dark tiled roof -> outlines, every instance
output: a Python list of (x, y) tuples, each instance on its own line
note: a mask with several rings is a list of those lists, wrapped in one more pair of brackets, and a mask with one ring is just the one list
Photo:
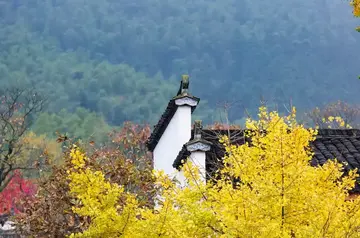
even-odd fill
[[(336, 158), (339, 162), (344, 163), (345, 173), (352, 169), (356, 168), (360, 171), (360, 129), (320, 129), (316, 138), (311, 144), (311, 146), (314, 152), (314, 156), (311, 161), (311, 165), (314, 166), (322, 165), (327, 161)], [(218, 169), (221, 164), (221, 159), (225, 153), (225, 149), (218, 141), (218, 135), (230, 135), (231, 141), (235, 144), (240, 145), (244, 144), (246, 139), (249, 143), (250, 142), (249, 138), (244, 138), (244, 130), (203, 130), (202, 138), (213, 143), (210, 151), (206, 152), (206, 165), (207, 175), (208, 173), (211, 177), (217, 167)], [(178, 169), (181, 165), (181, 161), (186, 159), (190, 154), (184, 145), (174, 162), (173, 166)], [(359, 178), (355, 188), (352, 192), (356, 193), (360, 193), (360, 178)], [(193, 131), (192, 133), (192, 139), (193, 137)]]
[[(214, 161), (224, 156), (225, 149), (224, 148), (219, 142), (219, 135), (228, 135), (228, 136), (232, 142), (239, 145), (244, 144), (245, 141), (244, 132), (243, 130), (234, 129), (226, 130), (215, 130), (205, 129), (203, 130), (202, 131), (202, 139), (203, 139), (212, 143), (213, 144), (211, 147), (210, 151), (206, 152), (206, 154), (207, 162), (211, 160)], [(182, 149), (179, 153), (173, 164), (173, 168), (179, 169), (182, 163), (180, 162), (183, 160), (185, 161), (190, 154), (187, 150), (185, 144)], [(194, 137), (194, 132), (192, 129), (191, 136), (191, 141)]]
[[(338, 130), (324, 129), (320, 130), (316, 139), (311, 145), (314, 152), (314, 156), (311, 161), (311, 165), (315, 166), (322, 165), (327, 161), (336, 158), (340, 162), (344, 164), (344, 172), (346, 173), (353, 169), (357, 168), (360, 173), (360, 130), (356, 129), (342, 130)], [(356, 193), (360, 193), (360, 178), (357, 178), (358, 182), (352, 192)]]
[(148, 140), (146, 144), (149, 150), (152, 151), (154, 150), (161, 137), (165, 131), (167, 127), (175, 113), (177, 108), (177, 106), (174, 99), (170, 100), (165, 111), (158, 122), (154, 127), (154, 129)]
[(187, 150), (186, 145), (183, 145), (183, 146), (173, 164), (173, 166), (174, 168), (179, 169), (182, 163), (182, 160), (186, 160), (188, 156), (190, 156), (191, 153)]

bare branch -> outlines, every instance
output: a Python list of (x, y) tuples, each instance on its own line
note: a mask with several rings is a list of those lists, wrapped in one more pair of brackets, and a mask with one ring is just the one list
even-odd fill
[(37, 113), (41, 112), (45, 107), (47, 100), (43, 97), (33, 88), (18, 88), (14, 87), (0, 91), (0, 167), (0, 187), (7, 185), (8, 177), (9, 173), (17, 169), (36, 169), (34, 168), (29, 168), (25, 166), (20, 166), (18, 163), (17, 157), (21, 152), (23, 148), (21, 141), (21, 139), (31, 126)]

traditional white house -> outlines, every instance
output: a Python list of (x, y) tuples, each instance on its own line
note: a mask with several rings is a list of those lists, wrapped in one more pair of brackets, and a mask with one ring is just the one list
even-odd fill
[[(204, 180), (209, 179), (220, 165), (225, 152), (224, 148), (218, 141), (220, 135), (227, 134), (230, 138), (232, 143), (239, 145), (244, 144), (249, 138), (245, 137), (244, 130), (236, 129), (219, 130), (203, 129), (200, 121), (195, 121), (192, 127), (192, 114), (200, 102), (200, 99), (191, 95), (189, 91), (189, 76), (183, 75), (178, 93), (170, 100), (166, 109), (159, 121), (154, 127), (153, 131), (147, 142), (147, 147), (153, 154), (154, 168), (164, 170), (166, 174), (176, 177), (182, 184), (184, 181), (181, 171), (181, 164), (188, 159), (200, 167)], [(311, 162), (312, 166), (322, 165), (328, 160), (335, 158), (345, 164), (345, 171), (357, 168), (360, 172), (360, 129), (320, 129), (315, 141), (311, 145), (314, 152), (314, 156)], [(353, 193), (360, 194), (360, 177)]]
[(189, 142), (192, 136), (192, 114), (198, 104), (200, 99), (191, 95), (189, 92), (189, 76), (183, 75), (178, 93), (170, 100), (166, 109), (159, 121), (155, 126), (153, 131), (147, 143), (148, 148), (153, 154), (154, 168), (157, 169), (164, 170), (166, 174), (177, 176), (180, 181), (182, 180), (181, 171), (176, 170), (173, 165), (175, 160), (185, 143), (190, 152), (192, 152), (200, 167), (205, 168), (205, 155), (201, 151), (210, 147), (203, 148), (201, 143), (193, 143)]

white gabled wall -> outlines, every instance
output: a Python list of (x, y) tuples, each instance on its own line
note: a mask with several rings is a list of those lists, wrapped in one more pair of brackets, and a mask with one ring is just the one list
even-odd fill
[(193, 164), (197, 166), (199, 169), (200, 175), (203, 183), (204, 182), (205, 184), (206, 180), (206, 152), (204, 151), (194, 151), (192, 152), (191, 153), (190, 158)]
[(164, 170), (165, 173), (170, 175), (171, 174), (175, 175), (176, 168), (175, 170), (172, 165), (177, 156), (182, 148), (183, 145), (188, 142), (191, 138), (191, 106), (188, 105), (178, 106), (178, 107), (174, 115), (162, 136), (159, 141), (153, 152), (154, 164), (154, 169)]
[[(188, 158), (191, 162), (199, 168), (199, 172), (203, 183), (206, 183), (206, 152), (204, 151), (193, 151)], [(177, 181), (179, 182), (181, 186), (186, 186), (186, 180), (183, 171), (181, 170), (182, 171), (177, 171), (176, 176)]]

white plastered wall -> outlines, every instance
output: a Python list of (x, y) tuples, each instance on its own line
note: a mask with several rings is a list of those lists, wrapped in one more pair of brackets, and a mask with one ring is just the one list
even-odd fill
[(164, 170), (165, 173), (169, 175), (175, 175), (177, 170), (173, 168), (172, 164), (181, 150), (183, 145), (189, 141), (191, 137), (191, 106), (187, 105), (183, 105), (178, 107), (174, 115), (162, 136), (159, 141), (153, 152), (154, 164), (154, 168), (160, 170)]
[(203, 151), (193, 151), (195, 152), (191, 152), (190, 158), (192, 163), (198, 167), (201, 176), (202, 182), (206, 183), (206, 153)]
[[(203, 183), (206, 183), (206, 152), (204, 151), (193, 151), (188, 158), (193, 164), (199, 168), (199, 172)], [(185, 186), (186, 184), (186, 180), (183, 171), (181, 170), (176, 173), (176, 178), (179, 182), (181, 186)]]

